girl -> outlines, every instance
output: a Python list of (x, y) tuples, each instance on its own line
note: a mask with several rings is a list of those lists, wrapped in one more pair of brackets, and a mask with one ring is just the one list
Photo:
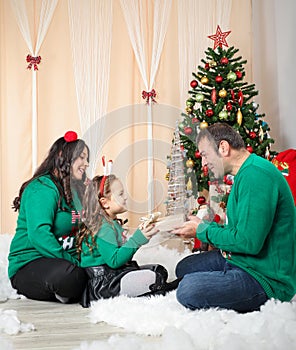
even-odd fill
[(140, 226), (128, 240), (124, 235), (124, 231), (116, 215), (126, 211), (126, 203), (127, 199), (121, 181), (113, 175), (107, 176), (96, 176), (87, 187), (83, 203), (84, 213), (83, 223), (79, 232), (78, 245), (78, 252), (81, 257), (81, 266), (86, 269), (89, 279), (80, 304), (84, 307), (89, 307), (91, 301), (103, 298), (108, 298), (120, 295), (126, 295), (132, 297), (155, 294), (162, 294), (177, 287), (173, 282), (166, 283), (168, 273), (162, 265), (147, 265), (139, 267), (136, 262), (131, 260), (138, 248), (148, 242), (150, 238), (158, 232), (152, 224)]
[(76, 132), (70, 131), (54, 142), (50, 149), (47, 157), (36, 171), (32, 178), (23, 184), (20, 189), (19, 196), (13, 201), (13, 208), (19, 211), (16, 232), (10, 247), (8, 273), (13, 287), (21, 294), (31, 299), (47, 301), (78, 302), (85, 287), (87, 277), (84, 270), (79, 267), (75, 238), (80, 220), (81, 200), (85, 189), (86, 170), (88, 166), (89, 150), (84, 141), (78, 139)]

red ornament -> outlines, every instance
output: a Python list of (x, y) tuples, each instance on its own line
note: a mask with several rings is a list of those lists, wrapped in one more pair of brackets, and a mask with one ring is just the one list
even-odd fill
[(184, 151), (184, 145), (183, 144), (181, 145), (180, 146), (181, 151)]
[(228, 64), (229, 61), (227, 57), (222, 57), (220, 61), (221, 63), (221, 64), (225, 65)]
[(249, 134), (250, 138), (252, 139), (256, 138), (256, 133), (253, 131), (252, 130)]
[(203, 196), (199, 196), (197, 199), (197, 203), (200, 205), (202, 205), (206, 203), (206, 198)]
[(223, 79), (223, 77), (219, 75), (218, 76), (217, 75), (215, 79), (217, 83), (222, 83)]
[(221, 219), (221, 217), (217, 214), (215, 214), (214, 217), (214, 222), (219, 223)]
[(186, 127), (184, 128), (184, 132), (187, 136), (188, 135), (192, 134), (193, 129), (190, 127)]
[(190, 85), (192, 88), (196, 88), (198, 86), (198, 82), (196, 80), (192, 80), (190, 83)]
[(240, 89), (237, 95), (238, 99), (238, 104), (239, 102), (240, 107), (242, 107), (243, 101), (244, 99), (243, 94), (241, 90)]
[(216, 105), (217, 94), (216, 90), (214, 87), (211, 92), (211, 99), (214, 105), (215, 103)]
[(242, 72), (240, 71), (235, 71), (235, 73), (238, 79), (241, 79), (242, 77)]
[(207, 109), (209, 110), (206, 110), (205, 114), (206, 112), (206, 116), (211, 117), (215, 114), (214, 113), (212, 109)]
[(207, 165), (204, 165), (202, 168), (204, 176), (208, 176), (208, 169)]
[(253, 149), (252, 146), (248, 145), (246, 148), (248, 152), (253, 153)]
[(231, 111), (233, 107), (230, 101), (228, 101), (226, 105), (226, 109), (229, 113)]
[(231, 96), (233, 101), (235, 101), (235, 95), (233, 89), (230, 90)]
[(206, 63), (205, 65), (205, 69), (208, 70), (210, 69), (210, 67), (209, 63)]
[(199, 151), (195, 151), (195, 158), (199, 159), (200, 157), (201, 159), (201, 155)]
[(66, 142), (72, 142), (77, 140), (78, 138), (77, 133), (73, 131), (69, 131), (65, 133), (64, 138)]
[(38, 70), (38, 66), (37, 65), (41, 63), (41, 56), (34, 57), (29, 54), (28, 54), (26, 58), (26, 61), (30, 64), (27, 67), (27, 69), (31, 69), (33, 65), (34, 69), (34, 70)]
[(231, 32), (232, 31), (222, 32), (220, 27), (218, 24), (216, 31), (216, 33), (207, 37), (213, 40), (214, 40), (214, 50), (219, 46), (222, 48), (223, 45), (227, 47), (228, 47), (228, 45), (226, 41), (226, 38)]
[(199, 121), (198, 118), (194, 117), (191, 119), (192, 123), (197, 123)]

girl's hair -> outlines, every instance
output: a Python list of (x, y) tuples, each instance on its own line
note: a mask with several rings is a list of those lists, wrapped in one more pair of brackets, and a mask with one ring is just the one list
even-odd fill
[(62, 197), (64, 197), (67, 205), (71, 206), (72, 198), (71, 186), (74, 186), (77, 191), (79, 198), (82, 198), (85, 189), (84, 182), (86, 178), (86, 174), (84, 172), (82, 180), (79, 181), (71, 179), (71, 166), (76, 159), (80, 156), (86, 146), (89, 156), (89, 149), (83, 140), (79, 139), (69, 142), (67, 142), (63, 136), (62, 138), (57, 139), (51, 147), (47, 156), (45, 159), (37, 169), (32, 177), (27, 181), (23, 183), (19, 191), (19, 195), (14, 199), (12, 207), (15, 211), (19, 210), (22, 196), (25, 189), (33, 180), (48, 173), (60, 192), (59, 207), (61, 202)]
[(113, 174), (106, 176), (95, 176), (89, 183), (86, 188), (83, 200), (83, 208), (82, 223), (79, 230), (76, 243), (77, 245), (77, 251), (80, 258), (82, 247), (82, 243), (84, 240), (91, 252), (95, 245), (95, 241), (94, 237), (100, 228), (102, 224), (103, 219), (111, 223), (112, 221), (106, 212), (106, 211), (99, 200), (103, 197), (109, 198), (111, 195), (111, 184), (118, 178)]

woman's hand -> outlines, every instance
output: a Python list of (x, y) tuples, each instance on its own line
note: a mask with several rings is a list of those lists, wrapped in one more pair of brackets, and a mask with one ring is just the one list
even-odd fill
[(159, 232), (159, 230), (155, 228), (155, 226), (154, 224), (150, 224), (146, 225), (141, 224), (139, 227), (139, 228), (143, 234), (148, 240), (153, 236)]

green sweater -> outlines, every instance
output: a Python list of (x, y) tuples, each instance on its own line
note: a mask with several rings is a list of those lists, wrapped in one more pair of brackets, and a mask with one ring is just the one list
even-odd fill
[[(115, 219), (111, 223), (104, 221), (98, 232), (94, 237), (96, 245), (91, 252), (90, 250), (84, 241), (82, 245), (81, 264), (82, 267), (88, 267), (106, 264), (110, 267), (115, 269), (120, 267), (132, 259), (133, 256), (140, 246), (148, 243), (148, 240), (138, 228), (133, 235), (129, 239), (124, 242), (122, 236), (123, 228)], [(88, 242), (92, 245), (91, 238)]]
[(67, 206), (64, 198), (62, 198), (60, 208), (58, 207), (58, 203), (60, 196), (59, 191), (49, 175), (44, 175), (32, 181), (25, 189), (23, 193), (17, 223), (16, 232), (12, 240), (8, 257), (9, 263), (8, 270), (8, 274), (10, 278), (23, 266), (33, 260), (43, 257), (65, 259), (73, 263), (78, 264), (77, 254), (75, 244), (75, 236), (80, 221), (78, 212)]
[(227, 221), (224, 227), (213, 222), (205, 222), (199, 225), (197, 232), (197, 236), (201, 241), (210, 243), (225, 252), (223, 255), (228, 257), (229, 261), (245, 270), (261, 284), (269, 298), (274, 298), (284, 301), (290, 301), (296, 292), (296, 214), (292, 195), (286, 180), (273, 164), (259, 156), (252, 154), (247, 159), (236, 174), (227, 205)]

